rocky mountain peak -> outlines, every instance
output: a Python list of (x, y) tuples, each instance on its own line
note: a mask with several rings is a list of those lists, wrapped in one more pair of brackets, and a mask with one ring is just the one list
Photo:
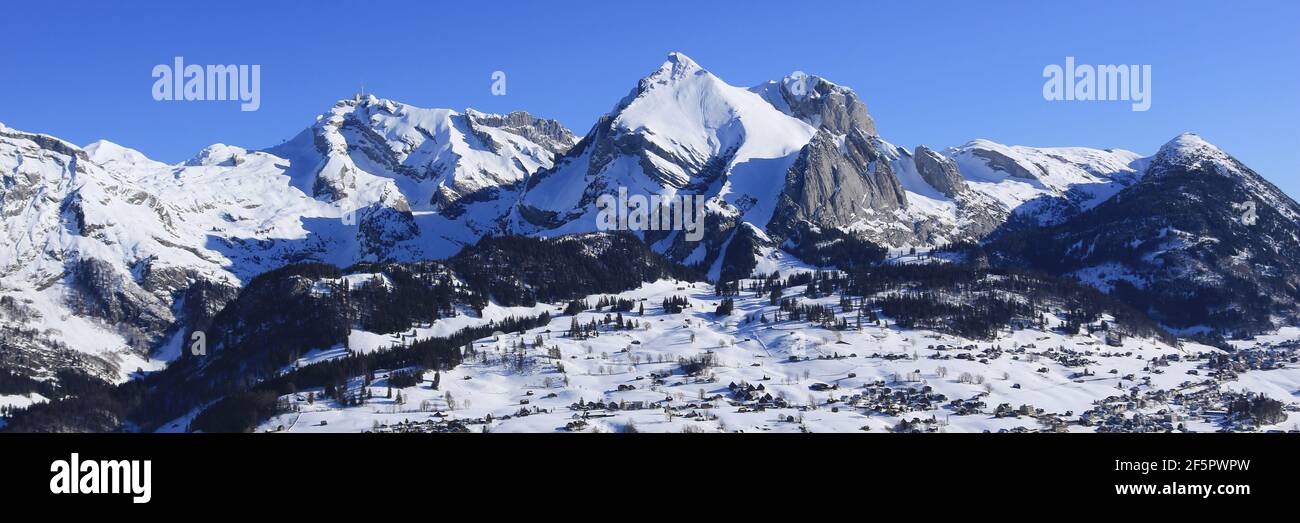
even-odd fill
[(819, 76), (797, 73), (784, 77), (780, 82), (768, 82), (752, 89), (774, 106), (786, 113), (819, 128), (824, 128), (833, 133), (843, 135), (854, 129), (860, 129), (870, 135), (877, 135), (876, 126), (864, 103), (852, 89), (835, 84)]

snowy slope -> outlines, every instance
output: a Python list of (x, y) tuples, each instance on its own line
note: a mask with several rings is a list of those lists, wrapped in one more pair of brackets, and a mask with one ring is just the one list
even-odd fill
[[(992, 341), (971, 340), (932, 331), (902, 329), (886, 318), (884, 325), (836, 332), (800, 321), (757, 321), (776, 314), (766, 297), (743, 292), (731, 317), (713, 315), (719, 299), (710, 285), (663, 280), (617, 295), (646, 305), (646, 315), (623, 314), (639, 326), (629, 330), (605, 329), (596, 338), (576, 339), (564, 335), (573, 318), (557, 315), (551, 323), (525, 332), (501, 334), (477, 340), (465, 363), (437, 374), (425, 372), (417, 386), (389, 387), (386, 377), (393, 369), (376, 369), (376, 380), (367, 386), (359, 378), (347, 383), (348, 394), (371, 395), (358, 405), (345, 406), (323, 397), (320, 389), (304, 390), (282, 397), (290, 411), (261, 422), (258, 432), (393, 432), (397, 431), (584, 432), (885, 432), (911, 430), (945, 432), (1155, 430), (1215, 431), (1228, 423), (1221, 414), (1208, 413), (1201, 402), (1227, 401), (1232, 394), (1263, 393), (1297, 408), (1289, 393), (1300, 380), (1300, 369), (1292, 367), (1245, 371), (1220, 382), (1206, 378), (1206, 359), (1223, 351), (1189, 342), (1177, 348), (1158, 341), (1131, 338), (1110, 346), (1103, 335), (1065, 335), (1053, 329), (1018, 329)], [(1296, 350), (1294, 328), (1254, 342), (1239, 343), (1239, 350)], [(354, 331), (355, 350), (370, 351), (400, 345), (399, 340)], [(482, 318), (453, 318), (457, 328), (529, 311), (490, 307)], [(681, 314), (666, 314), (655, 305), (670, 296), (686, 296), (690, 307)], [(682, 370), (687, 358), (712, 358), (705, 372), (692, 376)], [(579, 312), (578, 322), (602, 321), (607, 311)], [(747, 399), (737, 395), (735, 386), (763, 387)], [(1288, 420), (1262, 429), (1295, 429), (1295, 413)], [(321, 357), (312, 353), (298, 363), (306, 366)], [(835, 307), (833, 297), (812, 301)], [(184, 419), (168, 430), (183, 430)], [(553, 303), (552, 314), (564, 308)], [(974, 407), (967, 411), (953, 401)]]
[(777, 110), (759, 95), (744, 88), (729, 85), (681, 53), (672, 53), (659, 69), (640, 81), (637, 87), (594, 127), (592, 132), (551, 170), (532, 178), (511, 223), (516, 233), (552, 235), (596, 230), (596, 198), (602, 194), (614, 194), (623, 186), (632, 194), (698, 194), (708, 199), (707, 211), (727, 221), (716, 234), (709, 234), (705, 248), (713, 254), (706, 259), (695, 247), (669, 238), (657, 247), (679, 260), (695, 262), (711, 261), (738, 223), (747, 223), (761, 229), (770, 220), (787, 171), (802, 146), (810, 140), (816, 129)]
[[(512, 132), (491, 125), (503, 117), (467, 110), (465, 114), (447, 109), (425, 109), (369, 96), (355, 100), (343, 100), (318, 118), (318, 123), (283, 145), (271, 148), (269, 152), (297, 161), (290, 175), (304, 192), (361, 207), (380, 200), (405, 201), (412, 211), (433, 211), (480, 192), (515, 185), (537, 170), (550, 167), (555, 151), (554, 144), (541, 145)], [(572, 135), (559, 138), (561, 146), (571, 145)]]
[(947, 151), (947, 155), (956, 162), (970, 187), (1008, 209), (1035, 218), (1042, 224), (1054, 223), (1073, 213), (1090, 208), (1140, 179), (1146, 162), (1139, 154), (1122, 150), (1103, 150), (1084, 148), (1041, 148), (1003, 145), (986, 140), (976, 140)]

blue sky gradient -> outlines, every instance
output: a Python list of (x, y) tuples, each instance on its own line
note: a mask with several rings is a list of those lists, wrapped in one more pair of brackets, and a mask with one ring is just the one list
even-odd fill
[[(474, 108), (492, 113), (522, 110), (557, 119), (581, 135), (672, 51), (682, 51), (732, 85), (753, 85), (800, 70), (854, 88), (867, 103), (883, 137), (899, 145), (945, 147), (980, 138), (1022, 145), (1116, 147), (1149, 154), (1182, 131), (1194, 131), (1231, 153), (1295, 197), (1300, 186), (1300, 1), (1156, 2), (933, 1), (719, 2), (657, 0), (653, 2), (122, 2), (26, 2), (6, 4), (0, 17), (0, 122), (18, 129), (52, 134), (83, 145), (103, 137), (167, 162), (183, 161), (211, 142), (261, 148), (292, 137), (337, 100), (352, 95), (362, 83), (373, 94), (424, 107)], [(151, 69), (178, 56), (194, 64), (261, 64), (261, 110), (241, 113), (236, 102), (158, 102), (151, 99)], [(1153, 72), (1152, 106), (1148, 112), (1132, 112), (1127, 102), (1049, 102), (1042, 99), (1043, 66), (1063, 63), (1066, 55), (1088, 64), (1151, 64)], [(507, 96), (492, 96), (490, 75), (498, 69), (507, 73)]]

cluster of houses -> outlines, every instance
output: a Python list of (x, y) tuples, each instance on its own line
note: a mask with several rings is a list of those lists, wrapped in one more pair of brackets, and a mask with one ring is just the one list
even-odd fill
[[(1130, 389), (1129, 394), (1112, 396), (1096, 401), (1093, 408), (1079, 415), (1078, 424), (1093, 427), (1099, 432), (1159, 432), (1188, 431), (1189, 422), (1198, 421), (1217, 426), (1223, 431), (1241, 432), (1259, 430), (1259, 421), (1248, 415), (1231, 413), (1231, 406), (1235, 403), (1258, 399), (1254, 392), (1240, 392), (1222, 389), (1218, 379), (1214, 377), (1196, 382), (1184, 382), (1177, 388), (1169, 390), (1157, 389), (1139, 393), (1137, 388)], [(1300, 410), (1292, 405), (1288, 410)]]
[(471, 418), (455, 418), (441, 411), (435, 411), (424, 420), (415, 420), (405, 419), (401, 422), (393, 423), (382, 423), (377, 420), (368, 432), (375, 433), (465, 433), (485, 430), (492, 422), (539, 414), (546, 414), (553, 411), (547, 409), (525, 406), (520, 408), (515, 413), (495, 417), (489, 413), (485, 417)]
[[(994, 346), (982, 349), (973, 344), (963, 346), (949, 345), (944, 345), (930, 345), (926, 347), (935, 352), (929, 356), (929, 359), (936, 360), (949, 360), (953, 359), (969, 361), (975, 361), (986, 364), (1001, 357), (1005, 351), (999, 346)], [(962, 351), (955, 354), (951, 352)]]
[[(401, 422), (389, 424), (376, 422), (369, 433), (471, 433), (470, 425), (474, 423), (471, 421), (434, 416), (422, 421), (405, 419)], [(485, 420), (477, 420), (479, 425)]]
[(1085, 367), (1097, 365), (1097, 361), (1088, 358), (1088, 354), (1082, 351), (1060, 347), (1055, 348), (1049, 348), (1044, 351), (1036, 354), (1052, 360), (1064, 367)]
[(865, 386), (863, 392), (849, 396), (844, 396), (840, 399), (850, 406), (867, 412), (895, 416), (910, 412), (935, 410), (949, 399), (943, 394), (937, 393), (928, 385), (916, 388), (910, 387), (901, 387), (893, 388), (879, 383)]
[(983, 414), (988, 404), (980, 398), (987, 396), (987, 393), (982, 392), (969, 399), (954, 399), (949, 402), (947, 406), (955, 415), (961, 416)]
[(614, 412), (618, 411), (671, 408), (671, 398), (666, 398), (662, 400), (652, 402), (646, 401), (626, 401), (622, 400), (616, 401), (585, 401), (581, 400), (569, 405), (569, 409), (589, 417), (593, 414), (598, 415), (602, 412)]
[(1135, 409), (1132, 402), (1103, 404), (1081, 414), (1078, 422), (1083, 426), (1094, 427), (1097, 432), (1135, 432), (1139, 433), (1156, 432), (1168, 432), (1185, 430), (1181, 417), (1172, 409), (1161, 409), (1154, 413), (1146, 413)]
[(1068, 411), (1063, 415), (1045, 412), (1045, 410), (1028, 404), (1022, 404), (1016, 408), (1009, 403), (1002, 403), (995, 408), (993, 414), (994, 418), (1017, 418), (1026, 417), (1034, 419), (1040, 424), (1040, 428), (1018, 427), (1017, 432), (1066, 432), (1071, 423), (1065, 419), (1074, 413)]
[(892, 431), (898, 433), (932, 433), (938, 431), (942, 424), (936, 417), (932, 416), (928, 418), (917, 418), (915, 417), (910, 420), (904, 419), (900, 419), (897, 424), (893, 427)]
[(1240, 373), (1252, 370), (1270, 370), (1282, 368), (1289, 364), (1294, 365), (1300, 362), (1300, 358), (1294, 350), (1281, 350), (1273, 348), (1260, 348), (1256, 349), (1242, 349), (1231, 352), (1210, 353), (1202, 367), (1208, 370), (1210, 376), (1225, 380), (1235, 379)]

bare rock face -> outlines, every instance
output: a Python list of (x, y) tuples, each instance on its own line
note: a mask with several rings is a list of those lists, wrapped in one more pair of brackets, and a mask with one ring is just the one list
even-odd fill
[(501, 129), (523, 137), (543, 147), (556, 156), (564, 154), (577, 142), (577, 137), (569, 130), (557, 121), (535, 117), (525, 111), (518, 111), (503, 115), (486, 114), (475, 111), (467, 111), (468, 120), (471, 126), (481, 125)]
[(803, 150), (787, 175), (786, 185), (769, 228), (778, 234), (784, 234), (800, 221), (806, 221), (818, 226), (841, 227), (849, 226), (860, 220), (887, 214), (907, 207), (905, 192), (882, 153), (878, 142), (862, 130), (855, 130), (840, 138), (823, 128)]
[(865, 105), (852, 89), (837, 85), (817, 76), (802, 75), (787, 77), (781, 82), (778, 89), (781, 101), (773, 100), (772, 92), (760, 93), (779, 106), (782, 101), (787, 108), (790, 115), (835, 134), (847, 134), (854, 130), (860, 130), (871, 136), (877, 136), (876, 126)]
[(926, 182), (949, 198), (953, 198), (968, 189), (955, 162), (924, 146), (918, 146), (915, 150), (913, 158), (917, 171)]
[(1045, 175), (1046, 171), (1041, 165), (1033, 164), (1037, 172), (1032, 171), (1022, 165), (1014, 159), (996, 150), (984, 148), (974, 148), (970, 151), (974, 155), (985, 160), (990, 168), (996, 170), (1005, 172), (1013, 177), (1033, 180), (1038, 179), (1040, 175)]

